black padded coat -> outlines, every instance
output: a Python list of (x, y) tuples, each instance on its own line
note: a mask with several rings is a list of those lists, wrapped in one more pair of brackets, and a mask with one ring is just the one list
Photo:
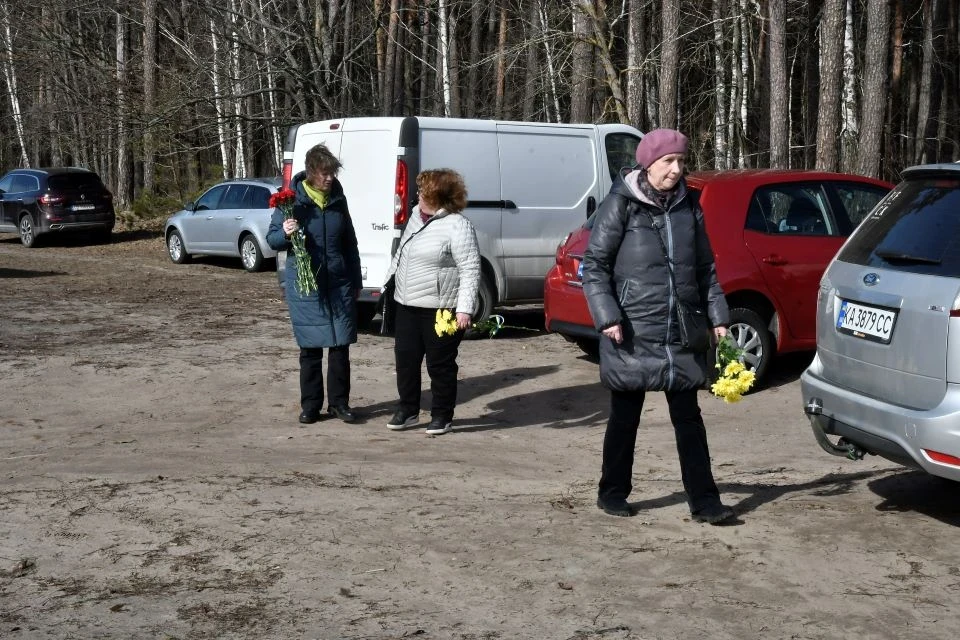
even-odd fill
[(655, 234), (659, 233), (674, 268), (676, 292), (685, 302), (706, 312), (712, 326), (728, 325), (729, 311), (717, 278), (713, 254), (706, 232), (702, 211), (687, 190), (685, 181), (681, 179), (667, 211), (619, 178), (598, 209), (583, 263), (583, 285), (590, 311), (598, 331), (621, 323), (624, 341), (619, 345), (600, 335), (600, 372), (602, 384), (617, 391), (644, 390), (678, 391), (701, 388), (706, 380), (706, 353), (693, 353), (681, 345), (674, 290), (670, 282), (667, 260)]

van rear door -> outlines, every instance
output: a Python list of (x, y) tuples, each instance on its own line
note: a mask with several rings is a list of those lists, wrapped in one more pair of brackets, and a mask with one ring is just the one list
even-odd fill
[(402, 118), (357, 118), (346, 119), (342, 128), (342, 139), (338, 156), (342, 164), (339, 179), (346, 195), (352, 220), (358, 239), (363, 285), (362, 301), (369, 301), (374, 294), (378, 295), (385, 281), (392, 257), (392, 247), (395, 237), (399, 232), (394, 226), (395, 186), (398, 156), (401, 151), (399, 141)]
[(505, 203), (502, 222), (503, 263), (507, 300), (542, 300), (545, 275), (554, 263), (557, 246), (568, 233), (584, 223), (590, 211), (603, 196), (600, 172), (600, 151), (593, 126), (556, 126), (531, 124), (497, 123), (501, 184), (501, 198)]

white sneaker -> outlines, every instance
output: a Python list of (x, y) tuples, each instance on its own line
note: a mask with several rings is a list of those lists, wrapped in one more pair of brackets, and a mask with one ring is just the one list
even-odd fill
[(425, 433), (429, 435), (441, 435), (452, 431), (452, 422), (442, 418), (433, 418), (428, 426), (425, 430)]

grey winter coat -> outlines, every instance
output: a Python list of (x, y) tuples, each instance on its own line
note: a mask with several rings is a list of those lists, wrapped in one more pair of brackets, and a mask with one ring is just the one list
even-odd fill
[(355, 293), (363, 287), (357, 239), (341, 184), (335, 179), (328, 195), (326, 206), (323, 210), (306, 194), (302, 184), (306, 176), (305, 172), (300, 172), (292, 179), (291, 188), (297, 193), (293, 214), (306, 235), (305, 245), (311, 259), (311, 266), (317, 282), (317, 291), (302, 295), (296, 289), (297, 268), (296, 259), (289, 239), (282, 228), (284, 216), (279, 209), (273, 213), (266, 238), (273, 250), (287, 250), (285, 276), (285, 294), (293, 330), (298, 346), (302, 348), (321, 348), (348, 345), (357, 342), (356, 302)]
[[(604, 386), (617, 391), (644, 390), (680, 391), (701, 388), (707, 379), (705, 353), (694, 353), (681, 345), (677, 311), (677, 302), (663, 250), (655, 235), (659, 233), (673, 265), (677, 295), (687, 303), (704, 310), (713, 327), (729, 324), (729, 311), (717, 279), (713, 255), (705, 228), (702, 211), (689, 194), (684, 180), (679, 181), (668, 211), (620, 177), (598, 209), (583, 263), (583, 286), (593, 320), (598, 331), (620, 323), (624, 341), (619, 345), (605, 336), (600, 337), (600, 375)], [(645, 180), (645, 174), (634, 173), (625, 177), (628, 182)]]
[(476, 310), (480, 273), (480, 259), (477, 239), (472, 223), (463, 215), (440, 210), (425, 224), (420, 217), (419, 208), (415, 208), (405, 228), (386, 277), (396, 276), (395, 302), (408, 306), (424, 308), (450, 308), (459, 313), (473, 314)]

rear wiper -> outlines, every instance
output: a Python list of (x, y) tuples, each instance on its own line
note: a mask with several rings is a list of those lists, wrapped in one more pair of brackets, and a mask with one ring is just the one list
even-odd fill
[(928, 257), (911, 255), (906, 253), (880, 250), (874, 254), (888, 261), (907, 262), (926, 264), (938, 265), (942, 264), (942, 260)]

